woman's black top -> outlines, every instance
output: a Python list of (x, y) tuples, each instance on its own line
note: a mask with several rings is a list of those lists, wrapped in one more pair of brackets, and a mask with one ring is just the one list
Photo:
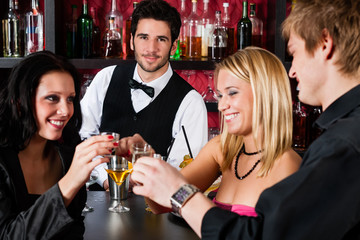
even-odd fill
[[(83, 218), (81, 214), (86, 201), (86, 190), (83, 186), (68, 207), (65, 207), (61, 193), (57, 183), (42, 195), (33, 195), (28, 193), (25, 181), (18, 157), (18, 152), (8, 148), (0, 148), (0, 239), (83, 239), (84, 227)], [(68, 171), (74, 154), (74, 148), (59, 146), (58, 149), (63, 167), (63, 176)]]

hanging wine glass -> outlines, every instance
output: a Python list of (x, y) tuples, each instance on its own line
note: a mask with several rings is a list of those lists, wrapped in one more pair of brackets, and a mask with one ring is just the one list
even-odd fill
[(195, 70), (182, 70), (181, 73), (181, 75), (185, 75), (186, 76), (186, 80), (189, 84), (190, 83), (190, 79), (192, 75), (196, 74)]
[(203, 98), (206, 103), (217, 103), (218, 101), (216, 95), (216, 94), (213, 90), (211, 86), (211, 85), (213, 81), (213, 71), (204, 71), (204, 74), (208, 76), (208, 85), (206, 91), (202, 94)]

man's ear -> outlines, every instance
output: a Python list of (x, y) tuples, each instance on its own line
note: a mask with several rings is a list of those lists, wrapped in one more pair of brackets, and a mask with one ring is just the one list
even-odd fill
[(329, 32), (327, 29), (323, 29), (322, 32), (322, 37), (320, 45), (321, 46), (321, 50), (323, 54), (326, 59), (330, 59), (333, 57), (335, 49), (332, 36), (330, 36)]
[(170, 55), (174, 55), (177, 49), (177, 47), (179, 39), (176, 39), (172, 45), (170, 53), (172, 54)]
[(133, 36), (131, 33), (130, 44), (130, 48), (133, 52), (134, 51), (133, 40)]

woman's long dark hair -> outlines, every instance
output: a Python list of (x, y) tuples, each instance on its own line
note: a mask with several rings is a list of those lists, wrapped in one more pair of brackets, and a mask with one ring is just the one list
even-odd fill
[(65, 127), (63, 131), (62, 138), (63, 142), (67, 145), (72, 145), (77, 143), (78, 135), (82, 122), (79, 98), (80, 90), (80, 84), (79, 75), (75, 67), (64, 58), (56, 55), (48, 51), (42, 51), (30, 55), (26, 57), (12, 69), (9, 78), (1, 83), (0, 90), (0, 147), (11, 147), (17, 150), (21, 150), (25, 148), (34, 134), (38, 130), (34, 116), (34, 112), (33, 99), (42, 76), (53, 71), (67, 72), (73, 77), (76, 95), (74, 101), (74, 114)]

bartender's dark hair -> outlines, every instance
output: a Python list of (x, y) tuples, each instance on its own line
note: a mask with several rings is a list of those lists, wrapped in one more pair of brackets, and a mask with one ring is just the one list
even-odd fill
[(167, 22), (170, 28), (171, 32), (171, 43), (173, 44), (176, 39), (178, 38), (180, 30), (181, 24), (181, 18), (179, 13), (176, 8), (171, 6), (170, 4), (163, 0), (142, 0), (138, 5), (134, 11), (132, 15), (131, 32), (134, 37), (139, 20), (148, 18)]
[(74, 108), (74, 112), (72, 117), (64, 128), (62, 135), (62, 140), (65, 144), (70, 145), (76, 144), (79, 138), (78, 135), (82, 122), (79, 98), (80, 90), (80, 84), (79, 75), (75, 67), (64, 58), (56, 55), (48, 51), (44, 51), (34, 53), (26, 57), (12, 69), (9, 78), (1, 83), (0, 90), (0, 147), (10, 147), (16, 150), (22, 150), (28, 145), (31, 138), (38, 129), (36, 123), (34, 115), (34, 97), (40, 81), (43, 75), (55, 71), (64, 72), (68, 73), (72, 76), (74, 83), (76, 95), (73, 102)]

